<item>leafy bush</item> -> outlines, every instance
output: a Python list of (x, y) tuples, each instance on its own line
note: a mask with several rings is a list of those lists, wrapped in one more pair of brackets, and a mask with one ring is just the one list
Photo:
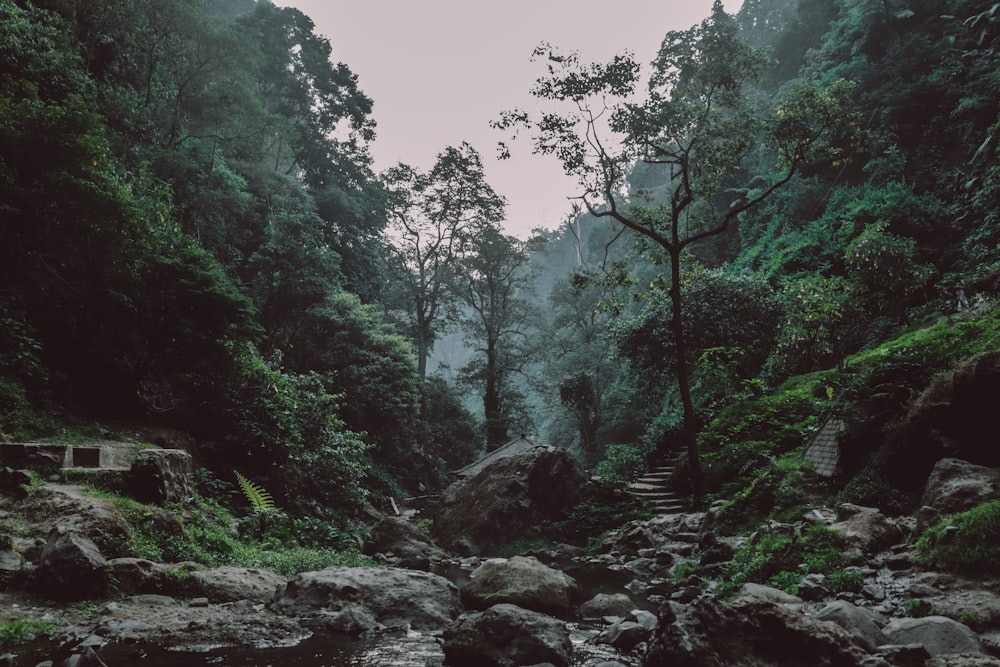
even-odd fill
[(789, 520), (801, 515), (802, 506), (806, 499), (805, 479), (803, 473), (807, 465), (796, 452), (779, 459), (771, 459), (768, 465), (757, 472), (743, 488), (733, 494), (718, 514), (716, 527), (720, 532), (733, 534), (754, 529), (766, 519)]
[(921, 561), (927, 565), (954, 572), (983, 575), (1000, 574), (1000, 500), (992, 500), (979, 505), (967, 511), (954, 515), (927, 529), (917, 542), (917, 549)]
[(58, 625), (55, 621), (48, 619), (15, 618), (5, 622), (0, 622), (0, 648), (5, 649), (32, 641), (39, 635), (49, 635)]
[(602, 481), (606, 486), (624, 488), (644, 473), (647, 469), (647, 458), (652, 449), (644, 444), (629, 444), (608, 444), (605, 449), (605, 458), (595, 466), (594, 475)]
[(765, 583), (793, 593), (797, 591), (798, 584), (805, 575), (814, 573), (827, 575), (830, 586), (857, 586), (859, 574), (843, 570), (844, 566), (851, 564), (844, 555), (844, 543), (840, 536), (821, 525), (811, 525), (805, 528), (797, 527), (792, 531), (785, 533), (761, 532), (746, 546), (736, 553), (732, 561), (725, 566), (720, 595), (732, 595), (746, 582)]

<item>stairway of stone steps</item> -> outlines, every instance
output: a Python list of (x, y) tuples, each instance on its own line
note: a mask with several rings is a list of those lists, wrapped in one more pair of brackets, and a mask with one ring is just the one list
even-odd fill
[(687, 499), (674, 491), (670, 482), (670, 478), (675, 468), (675, 462), (672, 460), (651, 470), (630, 485), (628, 492), (632, 495), (644, 501), (656, 511), (661, 514), (673, 514), (686, 512), (688, 505)]

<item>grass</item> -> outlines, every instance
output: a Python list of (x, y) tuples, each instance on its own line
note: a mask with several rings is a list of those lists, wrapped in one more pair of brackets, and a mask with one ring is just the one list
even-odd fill
[(966, 574), (993, 575), (1000, 574), (1000, 500), (993, 500), (981, 504), (967, 511), (956, 514), (927, 529), (919, 539), (916, 545), (920, 561), (926, 565), (948, 571)]
[(0, 622), (0, 649), (8, 649), (32, 641), (41, 635), (48, 635), (59, 625), (56, 621), (48, 619), (35, 619), (17, 618), (6, 622)]
[[(318, 570), (330, 567), (375, 567), (374, 561), (360, 554), (342, 539), (343, 533), (327, 527), (321, 532), (315, 520), (303, 522), (313, 528), (304, 546), (287, 537), (276, 536), (264, 541), (240, 537), (236, 527), (238, 523), (231, 512), (210, 499), (197, 498), (193, 507), (187, 508), (182, 534), (171, 534), (155, 530), (151, 521), (155, 507), (104, 490), (88, 488), (90, 494), (109, 501), (129, 524), (130, 537), (127, 543), (107, 540), (98, 545), (107, 557), (131, 556), (163, 563), (192, 561), (207, 567), (226, 566), (267, 569), (289, 579), (301, 572)], [(327, 535), (329, 540), (339, 540), (334, 548), (315, 539), (317, 533)], [(179, 508), (173, 508), (179, 522), (183, 516)]]

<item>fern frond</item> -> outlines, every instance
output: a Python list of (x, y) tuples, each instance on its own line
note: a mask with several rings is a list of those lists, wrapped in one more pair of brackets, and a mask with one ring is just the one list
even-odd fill
[(277, 508), (271, 495), (261, 486), (252, 482), (238, 471), (234, 471), (238, 483), (242, 491), (249, 501), (255, 513), (266, 514), (276, 511)]

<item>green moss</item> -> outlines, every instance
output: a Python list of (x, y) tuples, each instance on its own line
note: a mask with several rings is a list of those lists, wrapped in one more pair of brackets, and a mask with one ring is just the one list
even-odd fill
[(1000, 500), (992, 500), (979, 505), (972, 509), (952, 516), (926, 530), (916, 543), (920, 561), (929, 566), (953, 572), (984, 575), (1000, 574)]

